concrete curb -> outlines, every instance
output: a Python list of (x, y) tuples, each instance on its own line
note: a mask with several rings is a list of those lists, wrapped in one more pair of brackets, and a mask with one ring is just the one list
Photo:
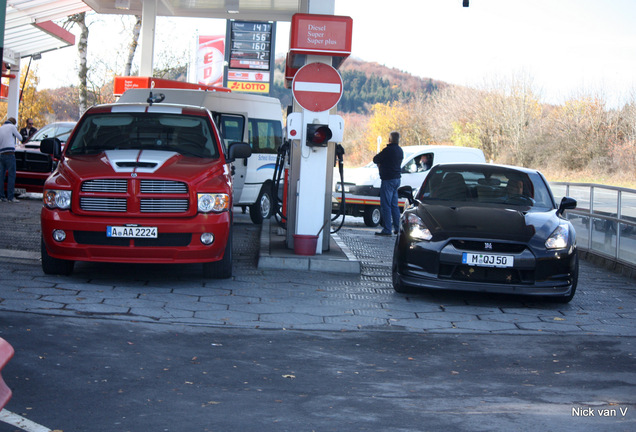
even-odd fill
[(283, 230), (279, 234), (277, 224), (271, 224), (271, 218), (263, 221), (261, 227), (258, 269), (279, 269), (356, 274), (361, 274), (361, 263), (335, 233), (331, 235), (330, 244), (330, 250), (314, 256), (307, 256), (295, 255), (293, 251), (286, 247), (286, 237)]

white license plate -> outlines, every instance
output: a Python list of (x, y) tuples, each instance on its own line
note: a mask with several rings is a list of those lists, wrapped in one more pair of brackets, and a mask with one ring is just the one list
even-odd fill
[(465, 264), (474, 266), (497, 267), (513, 267), (514, 263), (514, 257), (507, 255), (488, 254), (472, 253), (462, 253), (462, 263)]
[(121, 226), (107, 226), (107, 237), (132, 238), (157, 238), (158, 231), (156, 227), (143, 227)]

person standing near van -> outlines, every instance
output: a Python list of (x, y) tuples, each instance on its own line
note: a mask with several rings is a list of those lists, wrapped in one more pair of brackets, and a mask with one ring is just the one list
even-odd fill
[(399, 140), (400, 136), (398, 132), (394, 131), (389, 134), (389, 140), (387, 145), (381, 152), (374, 156), (373, 161), (378, 167), (381, 180), (380, 197), (380, 208), (383, 221), (383, 227), (382, 231), (376, 233), (376, 235), (385, 236), (391, 236), (392, 232), (396, 234), (399, 230), (399, 225), (400, 213), (398, 205), (398, 197), (397, 190), (401, 183), (401, 166), (403, 159), (403, 151), (399, 145)]
[[(16, 139), (22, 141), (22, 137), (18, 131), (16, 125), (16, 118), (10, 117), (0, 128), (0, 201), (16, 203), (20, 201), (14, 197), (14, 192), (16, 173), (16, 166), (15, 149)], [(8, 171), (7, 181), (7, 193), (5, 197), (4, 178)]]

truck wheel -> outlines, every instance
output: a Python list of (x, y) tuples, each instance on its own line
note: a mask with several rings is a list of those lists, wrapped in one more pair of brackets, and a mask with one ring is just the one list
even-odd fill
[(230, 229), (225, 249), (223, 258), (219, 261), (207, 263), (203, 263), (203, 278), (226, 279), (231, 277), (233, 272), (232, 255), (232, 229)]
[(50, 256), (47, 251), (43, 240), (41, 240), (41, 253), (42, 269), (45, 274), (60, 275), (70, 275), (73, 271), (75, 262), (71, 260), (58, 259)]
[(364, 209), (363, 217), (365, 225), (369, 227), (375, 227), (379, 225), (381, 221), (381, 216), (380, 207), (376, 206), (366, 206)]
[(267, 219), (271, 216), (273, 203), (271, 188), (271, 186), (268, 182), (267, 184), (263, 185), (256, 202), (250, 206), (250, 218), (254, 224), (261, 224), (263, 220)]

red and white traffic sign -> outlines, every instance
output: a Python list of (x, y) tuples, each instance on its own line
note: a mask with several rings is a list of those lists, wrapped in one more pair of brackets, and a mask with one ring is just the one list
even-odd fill
[(334, 107), (340, 99), (343, 93), (343, 86), (342, 79), (338, 71), (328, 64), (320, 63), (311, 63), (300, 68), (294, 77), (292, 87), (292, 93), (295, 99), (301, 107), (313, 112), (320, 112), (327, 111)]

